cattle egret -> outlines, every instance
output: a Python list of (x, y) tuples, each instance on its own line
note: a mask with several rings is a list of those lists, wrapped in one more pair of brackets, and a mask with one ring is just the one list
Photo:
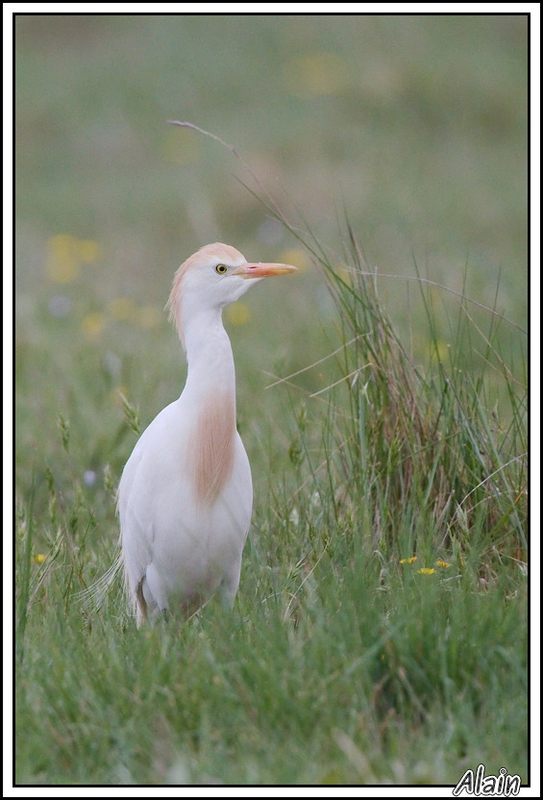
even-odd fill
[(227, 608), (233, 605), (239, 582), (242, 552), (249, 528), (252, 510), (252, 483), (249, 461), (236, 427), (235, 371), (231, 344), (222, 322), (222, 307), (236, 300), (261, 278), (295, 272), (295, 267), (279, 263), (248, 263), (239, 251), (228, 245), (215, 243), (203, 247), (183, 263), (176, 272), (167, 306), (186, 353), (188, 368), (185, 386), (180, 397), (160, 412), (139, 439), (123, 471), (118, 490), (118, 506), (121, 534), (121, 557), (131, 604), (136, 613), (138, 627), (146, 619), (152, 620), (167, 611), (189, 618), (217, 592)]

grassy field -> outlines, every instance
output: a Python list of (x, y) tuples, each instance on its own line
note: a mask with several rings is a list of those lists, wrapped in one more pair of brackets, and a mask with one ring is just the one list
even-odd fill
[[(526, 18), (519, 16), (230, 17), (176, 16), (29, 16), (16, 19), (17, 187), (15, 606), (16, 634), (16, 780), (21, 784), (453, 784), (481, 762), (495, 776), (501, 767), (527, 781), (526, 148)], [(184, 626), (170, 622), (137, 631), (116, 584), (99, 613), (86, 609), (77, 596), (109, 567), (116, 548), (115, 489), (137, 435), (182, 388), (184, 371), (180, 346), (162, 311), (174, 270), (199, 245), (217, 239), (231, 243), (251, 258), (292, 261), (301, 271), (288, 285), (261, 285), (225, 313), (237, 363), (239, 427), (253, 466), (256, 505), (234, 612), (226, 614), (216, 602)], [(188, 119), (236, 146), (251, 170), (212, 139), (164, 124), (167, 119)]]

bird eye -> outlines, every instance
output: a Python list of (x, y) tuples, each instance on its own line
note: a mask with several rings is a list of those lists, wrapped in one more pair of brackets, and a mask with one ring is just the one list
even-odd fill
[(225, 264), (219, 263), (215, 268), (215, 270), (218, 274), (222, 275), (226, 273), (228, 268)]

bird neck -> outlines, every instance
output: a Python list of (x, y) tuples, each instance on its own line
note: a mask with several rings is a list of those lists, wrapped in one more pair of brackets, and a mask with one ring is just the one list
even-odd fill
[(188, 368), (186, 384), (180, 399), (184, 405), (184, 417), (189, 433), (188, 447), (191, 454), (191, 472), (194, 494), (198, 507), (211, 506), (216, 502), (231, 476), (234, 468), (236, 423), (235, 384), (235, 372), (231, 344), (222, 323), (220, 308), (213, 311), (199, 312), (193, 317), (185, 316), (184, 339), (187, 354)]
[(191, 394), (198, 401), (215, 394), (220, 397), (228, 396), (235, 418), (235, 369), (231, 344), (222, 322), (221, 309), (209, 309), (188, 320), (184, 330), (184, 338), (188, 367), (185, 391)]

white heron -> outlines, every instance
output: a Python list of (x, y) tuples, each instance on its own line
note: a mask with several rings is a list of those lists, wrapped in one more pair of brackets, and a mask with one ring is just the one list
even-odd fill
[(205, 245), (178, 268), (167, 305), (186, 352), (188, 369), (185, 386), (179, 398), (162, 410), (141, 435), (122, 473), (118, 491), (121, 557), (131, 604), (135, 610), (138, 625), (167, 611), (189, 618), (217, 592), (226, 606), (231, 608), (238, 588), (242, 554), (250, 523), (253, 497), (250, 464), (236, 426), (235, 369), (231, 344), (222, 322), (222, 308), (241, 297), (259, 279), (294, 272), (296, 267), (279, 263), (248, 263), (239, 251), (222, 243)]

